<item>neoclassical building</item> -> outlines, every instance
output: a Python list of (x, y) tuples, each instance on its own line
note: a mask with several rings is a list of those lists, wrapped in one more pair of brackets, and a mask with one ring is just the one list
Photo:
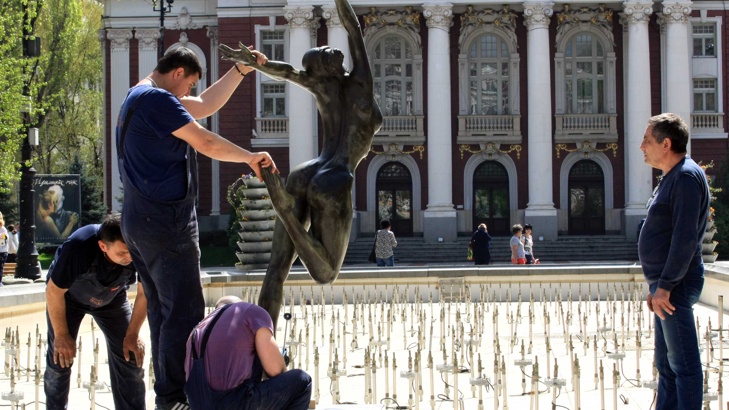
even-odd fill
[[(698, 161), (726, 164), (729, 143), (723, 105), (728, 96), (723, 83), (727, 66), (725, 8), (723, 1), (525, 2), (506, 1), (394, 3), (352, 0), (364, 34), (379, 103), (385, 119), (366, 159), (361, 162), (355, 174), (353, 238), (373, 233), (382, 217), (390, 219), (398, 236), (423, 236), (426, 241), (453, 240), (485, 221), (492, 235), (509, 235), (512, 223), (532, 223), (536, 234), (550, 240), (562, 235), (623, 235), (633, 239), (658, 175), (645, 164), (639, 147), (649, 116), (668, 111), (680, 114), (691, 126), (690, 154)], [(184, 45), (197, 52), (205, 72), (195, 91), (199, 93), (232, 66), (219, 58), (218, 44), (251, 44), (272, 59), (286, 61), (300, 69), (302, 56), (309, 48), (326, 44), (348, 52), (347, 37), (332, 2), (312, 6), (301, 0), (176, 0), (164, 18), (163, 51)], [(259, 74), (248, 76), (221, 112), (203, 121), (204, 126), (244, 147), (271, 152), (285, 177), (292, 167), (317, 156), (320, 143), (316, 108), (312, 97), (302, 89)], [(160, 46), (160, 14), (148, 2), (105, 0), (104, 29), (98, 33), (105, 55), (106, 125), (106, 200), (110, 207), (118, 210), (121, 193), (113, 133), (119, 109), (129, 87), (154, 69)], [(201, 193), (197, 209), (202, 229), (224, 228), (229, 214), (227, 187), (249, 168), (245, 165), (222, 163), (199, 156)]]

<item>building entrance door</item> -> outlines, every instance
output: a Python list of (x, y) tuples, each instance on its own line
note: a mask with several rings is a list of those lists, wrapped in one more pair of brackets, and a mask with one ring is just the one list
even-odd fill
[(413, 233), (412, 204), (412, 181), (410, 172), (402, 163), (396, 162), (390, 162), (382, 166), (378, 172), (376, 184), (377, 198), (377, 217), (375, 229), (380, 229), (380, 221), (386, 219), (390, 221), (392, 230), (397, 237), (411, 237)]
[(568, 231), (570, 235), (601, 235), (605, 233), (604, 177), (602, 170), (596, 162), (589, 160), (581, 160), (574, 165), (570, 171), (569, 178), (569, 226)]
[(509, 188), (508, 174), (504, 166), (495, 161), (487, 161), (479, 165), (474, 174), (473, 201), (473, 231), (481, 222), (487, 225), (489, 233), (493, 236), (511, 236), (510, 217)]

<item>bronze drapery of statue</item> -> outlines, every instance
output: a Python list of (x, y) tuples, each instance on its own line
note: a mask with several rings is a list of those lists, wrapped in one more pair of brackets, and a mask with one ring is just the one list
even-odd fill
[(307, 90), (314, 95), (322, 122), (323, 145), (318, 157), (295, 167), (290, 173), (284, 186), (280, 176), (263, 169), (262, 174), (278, 217), (276, 221), (270, 262), (264, 280), (258, 304), (267, 310), (276, 323), (283, 300), (283, 286), (296, 256), (301, 259), (313, 279), (320, 284), (330, 284), (337, 278), (347, 250), (352, 221), (353, 203), (351, 194), (356, 167), (369, 152), (374, 135), (380, 128), (383, 118), (373, 92), (373, 80), (362, 33), (355, 12), (346, 0), (334, 0), (340, 20), (347, 32), (352, 59), (352, 67), (349, 73), (343, 65), (344, 55), (341, 50), (326, 46), (314, 48), (306, 52), (302, 60), (303, 70), (296, 69), (288, 63), (268, 60), (264, 65), (257, 65), (255, 56), (245, 47), (235, 50), (225, 45), (219, 46), (223, 59), (247, 64), (274, 78), (289, 81)]

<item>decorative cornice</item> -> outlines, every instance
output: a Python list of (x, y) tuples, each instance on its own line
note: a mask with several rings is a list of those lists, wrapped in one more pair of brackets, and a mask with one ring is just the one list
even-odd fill
[(372, 35), (378, 31), (385, 28), (401, 28), (411, 32), (415, 35), (419, 36), (421, 13), (411, 6), (407, 6), (404, 11), (401, 10), (391, 9), (384, 11), (378, 11), (375, 7), (371, 7), (369, 13), (364, 16), (364, 29), (363, 34), (367, 37)]
[(486, 156), (488, 159), (492, 159), (496, 155), (507, 155), (512, 152), (516, 152), (517, 159), (520, 159), (520, 154), (522, 150), (522, 146), (519, 144), (514, 144), (510, 145), (508, 150), (503, 150), (499, 147), (502, 145), (498, 143), (489, 142), (484, 144), (480, 144), (481, 146), (479, 150), (475, 150), (471, 149), (470, 144), (464, 144), (460, 145), (459, 149), (462, 160), (464, 157), (464, 152), (468, 152), (475, 155), (481, 154)]
[(609, 38), (611, 43), (614, 45), (614, 41), (612, 32), (613, 26), (613, 10), (606, 7), (605, 3), (601, 3), (598, 8), (581, 7), (577, 9), (573, 9), (569, 4), (564, 4), (561, 12), (556, 13), (557, 24), (558, 26), (557, 31), (556, 42), (559, 44), (563, 36), (571, 29), (576, 26), (587, 24), (597, 27), (602, 32)]
[(310, 29), (314, 27), (317, 23), (313, 21), (313, 11), (311, 7), (307, 8), (297, 7), (285, 7), (285, 17), (289, 23), (290, 28), (305, 28)]
[(490, 25), (504, 34), (516, 45), (516, 36), (515, 32), (517, 15), (513, 12), (508, 4), (505, 4), (501, 10), (491, 9), (485, 9), (481, 11), (475, 11), (472, 5), (468, 5), (466, 11), (460, 16), (461, 24), (461, 32), (459, 38), (459, 44), (463, 45), (466, 38), (473, 32), (482, 26), (486, 25)]
[(182, 30), (197, 29), (198, 25), (193, 21), (193, 18), (186, 7), (182, 7), (179, 14), (176, 19), (174, 24), (172, 28), (176, 30)]
[(156, 50), (157, 42), (160, 36), (160, 32), (159, 29), (136, 29), (134, 34), (135, 38), (139, 41), (139, 46), (140, 50)]
[(129, 29), (107, 29), (107, 39), (110, 40), (110, 47), (112, 51), (129, 51), (129, 40), (132, 39), (132, 31)]
[(653, 12), (653, 7), (652, 3), (644, 2), (625, 2), (623, 5), (623, 13), (621, 13), (620, 20), (621, 24), (626, 25), (638, 23), (647, 23), (649, 20)]
[(397, 158), (400, 155), (410, 155), (415, 153), (419, 153), (420, 158), (422, 161), (425, 148), (423, 145), (415, 145), (412, 150), (404, 150), (404, 144), (399, 144), (391, 143), (386, 146), (383, 143), (383, 151), (376, 151), (373, 145), (369, 151), (377, 155), (390, 155), (393, 160)]
[(687, 23), (691, 13), (691, 2), (676, 2), (674, 3), (663, 3), (664, 6), (659, 18), (659, 22), (661, 25), (675, 23)]
[(556, 156), (558, 158), (560, 158), (560, 152), (565, 151), (569, 153), (578, 152), (582, 152), (585, 158), (588, 158), (591, 153), (598, 152), (604, 152), (610, 150), (612, 150), (614, 158), (617, 157), (617, 150), (619, 149), (619, 145), (616, 143), (606, 143), (604, 148), (597, 148), (597, 143), (587, 140), (581, 142), (581, 146), (577, 146), (577, 143), (575, 148), (567, 148), (567, 144), (562, 143), (558, 144), (555, 144)]
[(423, 15), (426, 19), (426, 26), (429, 28), (443, 28), (447, 30), (452, 26), (453, 22), (452, 4), (448, 4), (446, 5), (423, 5)]
[(183, 31), (180, 34), (178, 42), (184, 47), (186, 47), (189, 42), (189, 39), (187, 33)]
[(533, 3), (524, 3), (524, 24), (528, 29), (541, 28), (548, 29), (548, 28), (553, 11), (552, 6), (555, 4), (551, 2), (539, 2)]
[(210, 37), (212, 47), (216, 49), (219, 41), (219, 36), (218, 27), (212, 27), (208, 26), (206, 34), (209, 39)]
[(326, 20), (326, 24), (328, 28), (338, 28), (342, 27), (341, 21), (338, 13), (335, 7), (329, 6), (323, 6), (322, 11), (322, 17)]

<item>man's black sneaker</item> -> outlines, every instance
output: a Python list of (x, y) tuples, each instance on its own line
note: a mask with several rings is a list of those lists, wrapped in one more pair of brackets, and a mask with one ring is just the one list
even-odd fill
[(157, 405), (154, 410), (189, 410), (190, 406), (186, 403), (178, 402), (174, 403), (170, 403), (165, 405)]

